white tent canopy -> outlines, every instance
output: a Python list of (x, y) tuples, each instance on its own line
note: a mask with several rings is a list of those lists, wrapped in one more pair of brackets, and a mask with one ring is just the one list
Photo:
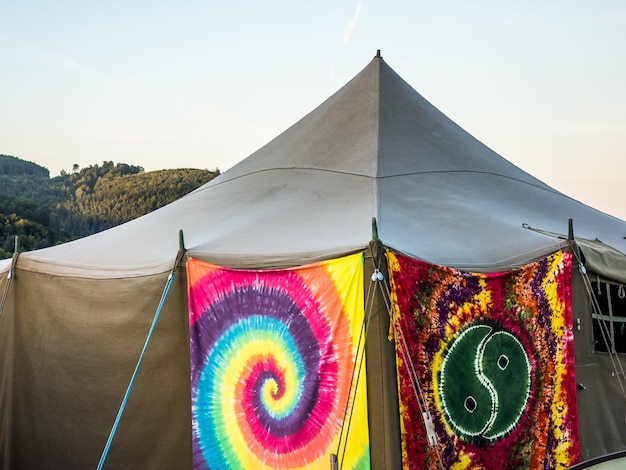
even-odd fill
[(626, 252), (626, 223), (571, 199), (518, 168), (479, 142), (431, 105), (377, 56), (362, 72), (312, 112), (236, 166), (189, 195), (153, 213), (113, 229), (68, 244), (23, 255), (24, 268), (91, 277), (114, 277), (146, 274), (169, 269), (178, 247), (178, 231), (182, 229), (190, 255), (228, 266), (257, 268), (293, 265), (363, 249), (372, 238), (372, 217), (377, 221), (379, 238), (386, 246), (433, 263), (474, 271), (504, 270), (557, 250), (563, 241), (523, 228), (523, 223), (548, 232), (566, 233), (569, 218), (573, 219), (577, 237), (599, 239), (622, 252)]

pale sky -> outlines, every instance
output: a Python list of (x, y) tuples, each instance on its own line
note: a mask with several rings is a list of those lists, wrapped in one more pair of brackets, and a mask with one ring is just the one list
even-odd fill
[(384, 60), (418, 92), (487, 146), (546, 183), (580, 201), (626, 221), (626, 1), (620, 0), (465, 1), (340, 0), (239, 2), (230, 0), (165, 2), (140, 0), (86, 1), (0, 0), (0, 151), (48, 167), (53, 177), (77, 164), (81, 167), (109, 160), (142, 166), (147, 170), (187, 167), (225, 170), (252, 153), (316, 107), (365, 67), (380, 48)]

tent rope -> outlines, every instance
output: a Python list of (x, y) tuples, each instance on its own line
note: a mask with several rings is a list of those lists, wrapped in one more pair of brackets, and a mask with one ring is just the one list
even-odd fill
[(159, 303), (154, 316), (144, 344), (132, 375), (110, 432), (96, 470), (102, 470), (109, 451), (111, 444), (119, 426), (120, 421), (124, 411), (138, 372), (154, 330), (168, 294), (175, 277), (175, 273), (184, 255), (185, 250), (179, 250), (174, 266), (169, 274)]
[[(610, 334), (604, 315), (594, 292), (593, 286), (583, 262), (582, 258), (574, 242), (570, 240), (570, 246), (579, 265), (579, 272), (581, 273), (583, 281), (587, 294), (591, 301), (592, 309), (592, 313), (598, 316), (598, 322), (604, 343), (607, 345), (608, 354), (613, 368), (613, 372), (616, 377), (625, 402), (626, 402), (626, 392), (623, 381), (620, 377), (626, 378), (623, 366), (615, 349)], [(601, 293), (599, 276), (597, 274), (596, 285), (599, 294)]]
[[(433, 442), (428, 438), (429, 446), (434, 449), (438, 460), (439, 466), (442, 470), (444, 469), (443, 459), (436, 434), (429, 432), (429, 426), (427, 422), (430, 418), (430, 413), (413, 361), (411, 357), (404, 333), (399, 323), (398, 315), (395, 306), (391, 301), (391, 295), (388, 283), (379, 282), (381, 292), (390, 320), (394, 335), (395, 342), (399, 345), (403, 360), (409, 369), (409, 375), (411, 383), (418, 405), (427, 436), (432, 436)], [(376, 267), (376, 271), (382, 275)]]
[[(409, 375), (414, 393), (417, 400), (418, 404), (430, 447), (434, 449), (441, 469), (444, 469), (442, 457), (439, 447), (439, 443), (436, 434), (429, 432), (429, 426), (427, 421), (430, 420), (430, 413), (415, 367), (414, 363), (411, 357), (404, 333), (398, 319), (396, 308), (393, 306), (389, 309), (391, 320), (394, 325), (394, 337), (400, 348), (404, 362), (409, 367)], [(431, 441), (429, 436), (432, 436), (432, 443)]]
[[(339, 452), (342, 445), (344, 430), (345, 428), (345, 441), (343, 444), (343, 449), (338, 469), (342, 468), (347, 447), (354, 406), (355, 406), (359, 382), (365, 356), (365, 345), (367, 341), (367, 334), (370, 321), (372, 316), (374, 295), (372, 289), (373, 277), (369, 284), (365, 304), (367, 313), (362, 324), (357, 345), (357, 353), (351, 375), (350, 384), (350, 393), (347, 399), (338, 442), (336, 455), (339, 456)], [(346, 418), (348, 422), (346, 429)]]

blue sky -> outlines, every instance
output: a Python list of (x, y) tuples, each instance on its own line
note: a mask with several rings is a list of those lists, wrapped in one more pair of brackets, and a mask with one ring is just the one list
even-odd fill
[(174, 2), (134, 0), (101, 2), (24, 0), (17, 2), (0, 1), (0, 152), (47, 166), (53, 176), (77, 163), (80, 167), (109, 160), (143, 166), (147, 170), (188, 167), (226, 170), (296, 122), (356, 75), (380, 49), (386, 62), (428, 100), (481, 141), (512, 162), (567, 195), (626, 220), (626, 3), (621, 0), (485, 1), (370, 1), (366, 0), (299, 2), (178, 1)]

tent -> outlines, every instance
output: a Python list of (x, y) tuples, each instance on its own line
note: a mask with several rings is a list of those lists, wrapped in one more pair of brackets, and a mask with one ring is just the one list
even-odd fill
[[(5, 468), (87, 468), (96, 466), (171, 271), (175, 275), (109, 452), (105, 468), (191, 468), (191, 434), (189, 340), (185, 262), (188, 256), (231, 268), (265, 269), (291, 267), (359, 252), (365, 253), (365, 278), (368, 283), (384, 247), (433, 264), (475, 272), (507, 271), (561, 250), (574, 251), (587, 273), (574, 270), (572, 288), (578, 410), (582, 460), (625, 449), (626, 404), (615, 364), (624, 362), (620, 355), (594, 351), (592, 300), (585, 286), (609, 282), (617, 286), (626, 282), (626, 223), (583, 204), (554, 189), (502, 158), (451, 121), (406, 83), (378, 54), (358, 75), (304, 118), (222, 175), (170, 205), (113, 229), (59, 246), (21, 254), (2, 264), (4, 295), (0, 320), (0, 460)], [(394, 342), (388, 341), (389, 315), (383, 299), (377, 297), (367, 342), (367, 384), (372, 468), (399, 468), (401, 459)]]

